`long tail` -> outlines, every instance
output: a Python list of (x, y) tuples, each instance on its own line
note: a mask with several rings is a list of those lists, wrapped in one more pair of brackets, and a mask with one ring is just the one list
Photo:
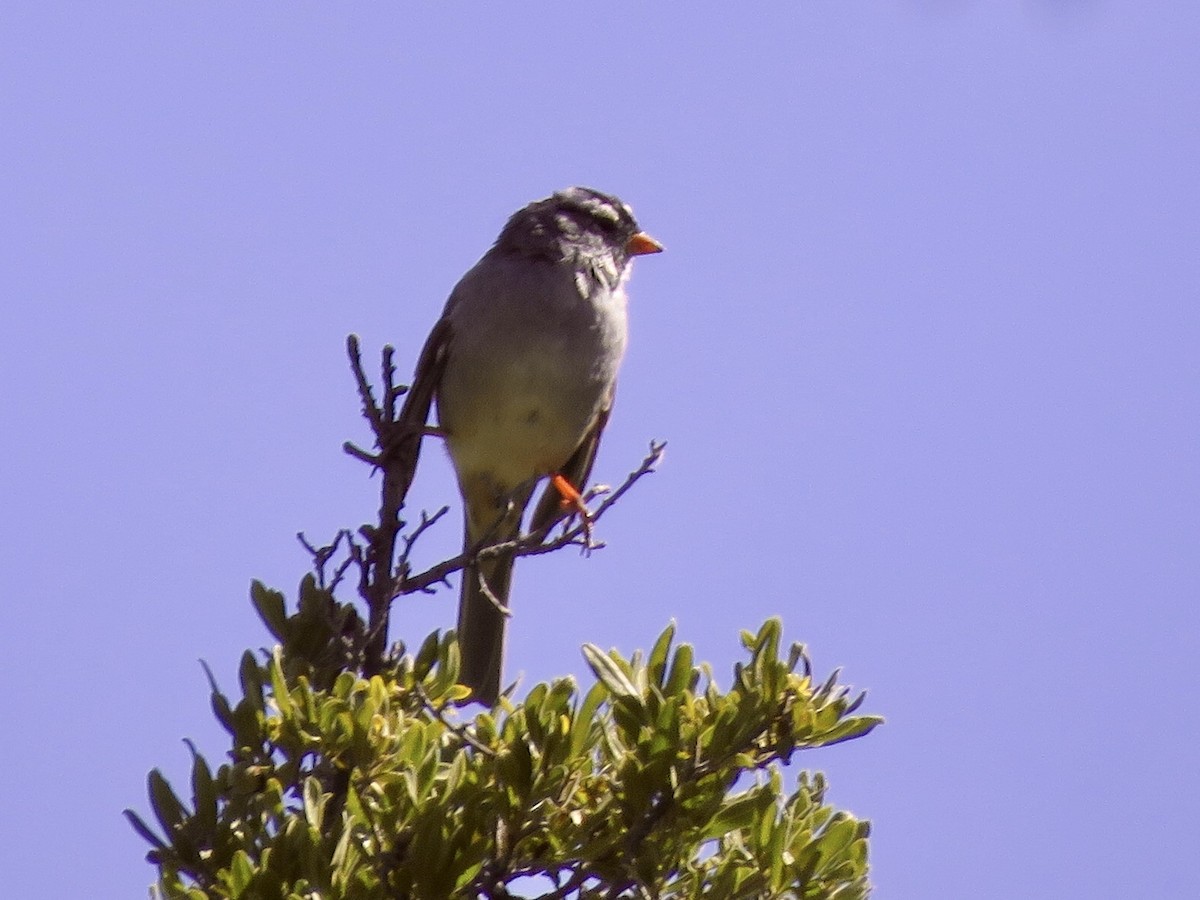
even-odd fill
[[(488, 558), (463, 571), (457, 629), (461, 656), (460, 682), (472, 689), (474, 699), (490, 706), (495, 705), (499, 696), (505, 650), (507, 617), (496, 605), (508, 608), (514, 560), (511, 553)], [(480, 583), (481, 577), (493, 597), (488, 597)], [(466, 543), (467, 550), (473, 546), (468, 536)]]

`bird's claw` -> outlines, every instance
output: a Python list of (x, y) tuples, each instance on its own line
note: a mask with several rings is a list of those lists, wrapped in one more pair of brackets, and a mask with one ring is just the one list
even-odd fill
[(593, 538), (593, 516), (580, 492), (565, 476), (555, 473), (551, 479), (552, 483), (562, 497), (561, 506), (571, 514), (578, 515), (581, 521), (584, 539), (582, 551), (584, 555), (590, 555), (591, 551), (600, 545)]

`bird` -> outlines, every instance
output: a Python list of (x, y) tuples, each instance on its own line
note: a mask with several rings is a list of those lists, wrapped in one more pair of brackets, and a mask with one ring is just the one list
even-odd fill
[[(421, 352), (402, 418), (442, 438), (454, 468), (464, 508), (464, 553), (519, 537), (525, 511), (540, 480), (551, 479), (529, 520), (530, 532), (546, 529), (573, 510), (587, 515), (581, 496), (593, 465), (602, 433), (612, 410), (618, 372), (627, 345), (627, 284), (633, 257), (662, 252), (663, 246), (639, 227), (631, 208), (615, 196), (577, 185), (530, 203), (510, 216), (492, 247), (458, 280)], [(470, 699), (494, 707), (500, 696), (514, 558), (511, 551), (475, 560), (463, 570), (456, 629), (461, 657), (459, 681), (471, 690)], [(425, 427), (432, 404), (436, 403), (437, 425)]]

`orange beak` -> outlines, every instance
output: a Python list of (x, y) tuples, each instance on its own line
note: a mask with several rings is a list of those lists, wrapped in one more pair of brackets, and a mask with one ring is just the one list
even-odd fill
[(650, 254), (662, 252), (664, 248), (659, 242), (644, 232), (639, 232), (631, 237), (626, 245), (626, 251), (631, 256)]

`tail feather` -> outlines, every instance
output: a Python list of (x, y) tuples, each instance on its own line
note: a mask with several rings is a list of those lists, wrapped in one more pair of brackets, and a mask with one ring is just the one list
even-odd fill
[[(513, 553), (503, 553), (479, 560), (463, 571), (457, 629), (461, 657), (460, 682), (471, 689), (475, 700), (493, 707), (498, 700), (504, 659), (508, 616), (502, 610), (508, 609), (514, 561)], [(465, 502), (464, 551), (469, 552), (484, 544), (498, 543), (514, 539), (519, 535), (522, 514), (533, 486), (520, 492), (506, 512), (497, 520), (498, 511), (493, 490), (485, 480), (477, 484), (470, 482), (462, 486)]]
[(481, 577), (496, 601), (506, 607), (509, 599), (514, 559), (511, 554), (503, 554), (482, 561), (464, 571), (458, 618), (458, 636), (461, 655), (460, 682), (472, 689), (474, 699), (491, 706), (498, 700), (505, 649), (507, 617), (485, 593), (480, 584)]

